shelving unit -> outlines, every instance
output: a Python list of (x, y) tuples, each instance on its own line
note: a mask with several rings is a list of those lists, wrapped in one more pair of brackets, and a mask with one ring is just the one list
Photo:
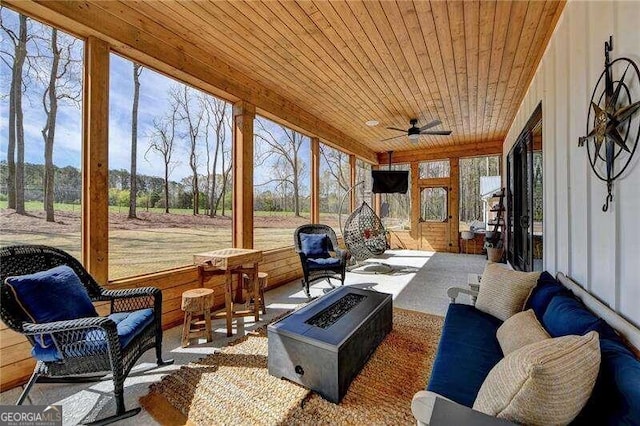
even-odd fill
[(485, 236), (485, 248), (488, 242), (494, 248), (502, 238), (502, 230), (505, 226), (505, 220), (503, 216), (505, 211), (504, 204), (505, 188), (502, 188), (500, 192), (493, 194), (492, 199), (497, 199), (498, 203), (489, 210), (497, 215), (487, 223), (494, 228)]

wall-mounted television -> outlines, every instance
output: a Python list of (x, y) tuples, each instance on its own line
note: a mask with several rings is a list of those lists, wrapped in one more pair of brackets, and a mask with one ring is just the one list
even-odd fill
[(372, 190), (373, 193), (406, 193), (408, 189), (408, 181), (409, 171), (405, 170), (372, 170), (373, 187)]

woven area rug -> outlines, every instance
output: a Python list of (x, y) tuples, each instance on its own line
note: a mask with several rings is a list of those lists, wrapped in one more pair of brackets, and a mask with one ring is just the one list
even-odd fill
[(354, 381), (340, 404), (336, 405), (296, 384), (270, 376), (267, 371), (267, 347), (266, 326), (252, 334), (245, 336), (218, 352), (186, 366), (150, 386), (150, 394), (140, 399), (142, 406), (162, 425), (210, 425), (214, 424), (253, 425), (276, 425), (305, 424), (322, 425), (363, 424), (414, 425), (415, 421), (410, 410), (411, 400), (415, 392), (424, 388), (428, 380), (440, 335), (443, 321), (442, 317), (396, 308), (393, 313), (393, 330), (380, 345)]

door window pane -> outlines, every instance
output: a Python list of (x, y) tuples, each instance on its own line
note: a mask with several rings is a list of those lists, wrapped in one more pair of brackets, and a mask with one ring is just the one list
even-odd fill
[(443, 188), (425, 188), (421, 190), (421, 214), (420, 221), (430, 221), (443, 222), (447, 220), (447, 191)]

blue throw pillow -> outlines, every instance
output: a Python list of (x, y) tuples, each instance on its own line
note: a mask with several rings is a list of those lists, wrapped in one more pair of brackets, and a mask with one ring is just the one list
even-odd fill
[(559, 294), (570, 295), (572, 293), (556, 280), (552, 275), (545, 271), (541, 273), (536, 286), (533, 289), (531, 294), (526, 302), (524, 310), (533, 309), (536, 316), (539, 321), (542, 322), (543, 316), (552, 298)]
[(600, 371), (591, 396), (585, 407), (573, 423), (577, 425), (612, 424), (637, 424), (640, 419), (640, 362), (619, 339), (614, 340), (606, 339), (600, 339), (601, 355)]
[(321, 234), (312, 234), (300, 233), (301, 251), (309, 258), (325, 258), (330, 257), (328, 249), (328, 235), (323, 233)]
[[(48, 270), (28, 275), (8, 277), (5, 282), (16, 298), (27, 317), (34, 323), (43, 323), (89, 317), (94, 317), (98, 315), (84, 286), (73, 270), (65, 264)], [(38, 341), (45, 348), (53, 343), (49, 335), (43, 335)]]
[(598, 331), (606, 329), (607, 325), (603, 320), (591, 313), (581, 301), (571, 295), (560, 294), (552, 298), (543, 316), (542, 323), (552, 338), (568, 335), (583, 335), (592, 330)]

